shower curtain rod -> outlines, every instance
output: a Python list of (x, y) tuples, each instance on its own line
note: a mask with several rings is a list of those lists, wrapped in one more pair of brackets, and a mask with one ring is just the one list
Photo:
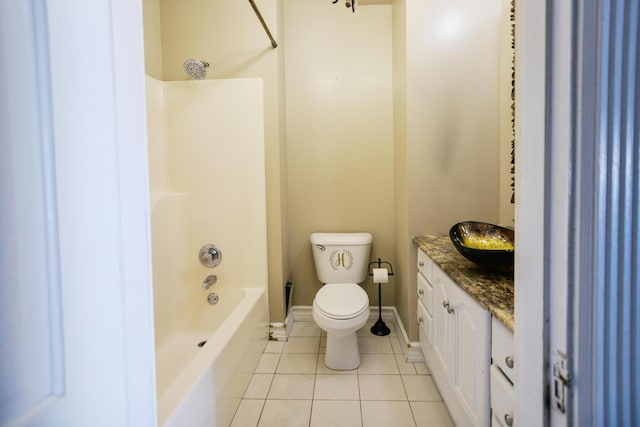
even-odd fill
[(261, 14), (254, 1), (255, 0), (248, 0), (251, 5), (262, 26), (271, 42), (272, 47), (275, 48), (277, 47), (277, 44), (272, 35)]

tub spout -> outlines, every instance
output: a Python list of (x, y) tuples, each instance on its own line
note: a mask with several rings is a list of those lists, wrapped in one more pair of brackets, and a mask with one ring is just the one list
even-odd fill
[(206, 290), (208, 289), (217, 282), (217, 276), (215, 275), (208, 275), (202, 283), (202, 290)]

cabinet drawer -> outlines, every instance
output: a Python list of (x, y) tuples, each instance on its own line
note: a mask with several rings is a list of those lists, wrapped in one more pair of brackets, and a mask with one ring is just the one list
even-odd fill
[(426, 253), (419, 249), (417, 257), (418, 266), (417, 264), (418, 270), (428, 281), (432, 282), (432, 276), (433, 260), (428, 257)]
[(514, 394), (512, 385), (498, 368), (492, 364), (491, 369), (490, 383), (491, 391), (492, 424), (499, 422), (501, 426), (509, 427), (515, 424), (513, 419), (514, 409)]
[(492, 317), (492, 354), (493, 364), (499, 367), (502, 371), (513, 384), (514, 380), (515, 362), (514, 353), (514, 339), (513, 332), (506, 327), (503, 323), (494, 317)]
[(425, 348), (425, 342), (429, 347), (432, 345), (433, 333), (433, 318), (427, 311), (422, 303), (418, 300), (418, 309), (417, 311), (419, 324), (420, 336), (420, 342), (423, 353), (427, 353), (427, 348)]
[(434, 315), (433, 304), (433, 286), (419, 273), (417, 276), (417, 281), (418, 297), (419, 301), (423, 304), (429, 314)]

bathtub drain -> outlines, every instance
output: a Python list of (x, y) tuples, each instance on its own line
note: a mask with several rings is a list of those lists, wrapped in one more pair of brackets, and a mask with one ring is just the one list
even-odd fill
[(207, 340), (205, 340), (200, 342), (196, 345), (199, 347), (203, 347), (207, 342)]

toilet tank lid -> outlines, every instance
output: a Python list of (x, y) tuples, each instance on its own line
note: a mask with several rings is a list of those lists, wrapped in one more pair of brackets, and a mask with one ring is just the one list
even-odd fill
[(365, 232), (357, 233), (321, 233), (312, 233), (310, 237), (311, 244), (330, 245), (363, 245), (370, 244), (374, 237), (369, 233)]

